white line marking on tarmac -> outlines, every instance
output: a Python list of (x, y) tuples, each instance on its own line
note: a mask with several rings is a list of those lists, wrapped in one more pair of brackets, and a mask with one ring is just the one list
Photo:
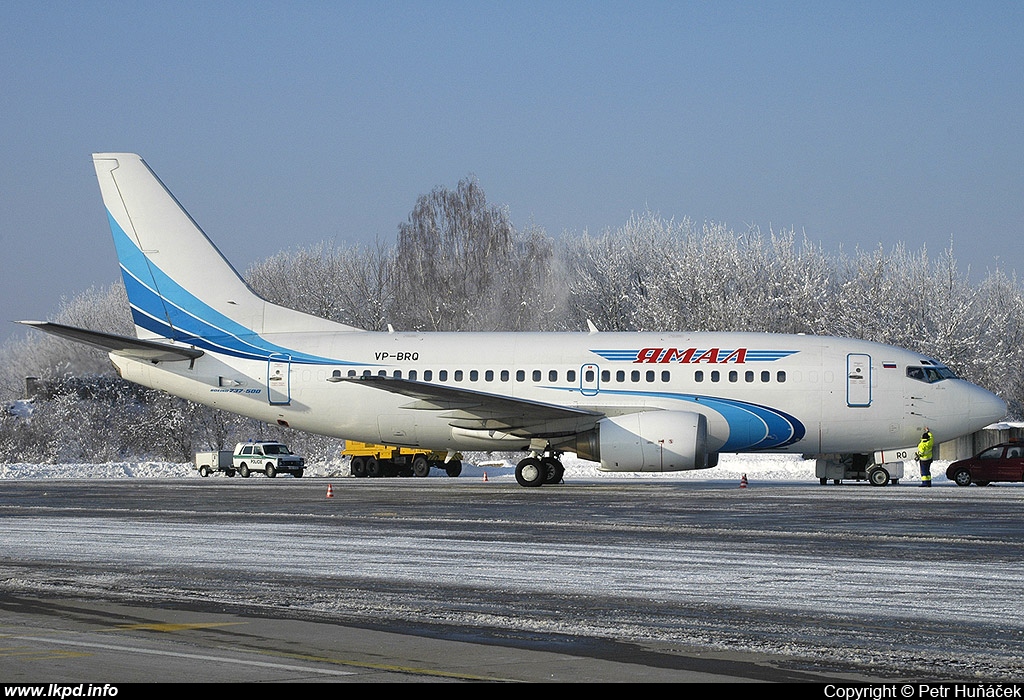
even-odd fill
[(354, 675), (355, 672), (332, 669), (325, 669), (279, 663), (188, 653), (159, 650), (99, 643), (37, 637), (4, 635), (4, 638), (38, 642), (56, 645), (70, 645), (115, 651), (128, 652), (183, 658), (195, 660), (204, 660), (275, 669), (340, 676)]

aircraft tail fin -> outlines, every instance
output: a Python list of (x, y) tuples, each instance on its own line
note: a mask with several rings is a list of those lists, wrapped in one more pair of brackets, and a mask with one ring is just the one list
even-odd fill
[(357, 329), (272, 304), (253, 292), (236, 271), (139, 155), (127, 153), (100, 153), (92, 156), (131, 307), (137, 335), (140, 339), (168, 338), (176, 341), (206, 345), (203, 340), (287, 332)]

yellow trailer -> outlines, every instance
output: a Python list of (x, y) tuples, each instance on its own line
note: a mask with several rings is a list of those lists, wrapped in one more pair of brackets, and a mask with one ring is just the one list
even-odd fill
[(458, 477), (462, 471), (461, 454), (456, 454), (446, 462), (447, 453), (415, 448), (398, 447), (346, 440), (342, 455), (351, 457), (351, 476), (358, 477), (413, 476), (424, 477), (429, 475), (431, 468), (443, 469), (449, 477)]

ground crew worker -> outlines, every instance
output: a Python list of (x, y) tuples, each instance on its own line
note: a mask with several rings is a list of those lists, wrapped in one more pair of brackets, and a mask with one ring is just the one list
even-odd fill
[(931, 487), (931, 479), (930, 468), (933, 458), (934, 439), (927, 426), (923, 433), (917, 449), (916, 458), (920, 462), (921, 480), (921, 487)]

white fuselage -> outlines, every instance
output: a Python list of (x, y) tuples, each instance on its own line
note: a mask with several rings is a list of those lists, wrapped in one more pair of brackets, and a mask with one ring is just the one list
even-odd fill
[(401, 333), (336, 332), (267, 336), (263, 339), (296, 351), (296, 357), (280, 356), (264, 362), (208, 353), (194, 362), (152, 364), (111, 356), (124, 378), (205, 404), (302, 430), (354, 440), (455, 450), (525, 450), (531, 440), (493, 430), (461, 427), (453, 411), (437, 406), (422, 406), (409, 397), (335, 378), (382, 375), (539, 403), (585, 409), (610, 416), (661, 410), (697, 412), (707, 417), (709, 451), (735, 452), (767, 450), (806, 454), (867, 452), (913, 446), (925, 425), (944, 440), (977, 430), (1001, 416), (1005, 405), (989, 392), (956, 378), (928, 383), (909, 378), (907, 368), (931, 361), (901, 348), (863, 341), (818, 336), (733, 333)]

